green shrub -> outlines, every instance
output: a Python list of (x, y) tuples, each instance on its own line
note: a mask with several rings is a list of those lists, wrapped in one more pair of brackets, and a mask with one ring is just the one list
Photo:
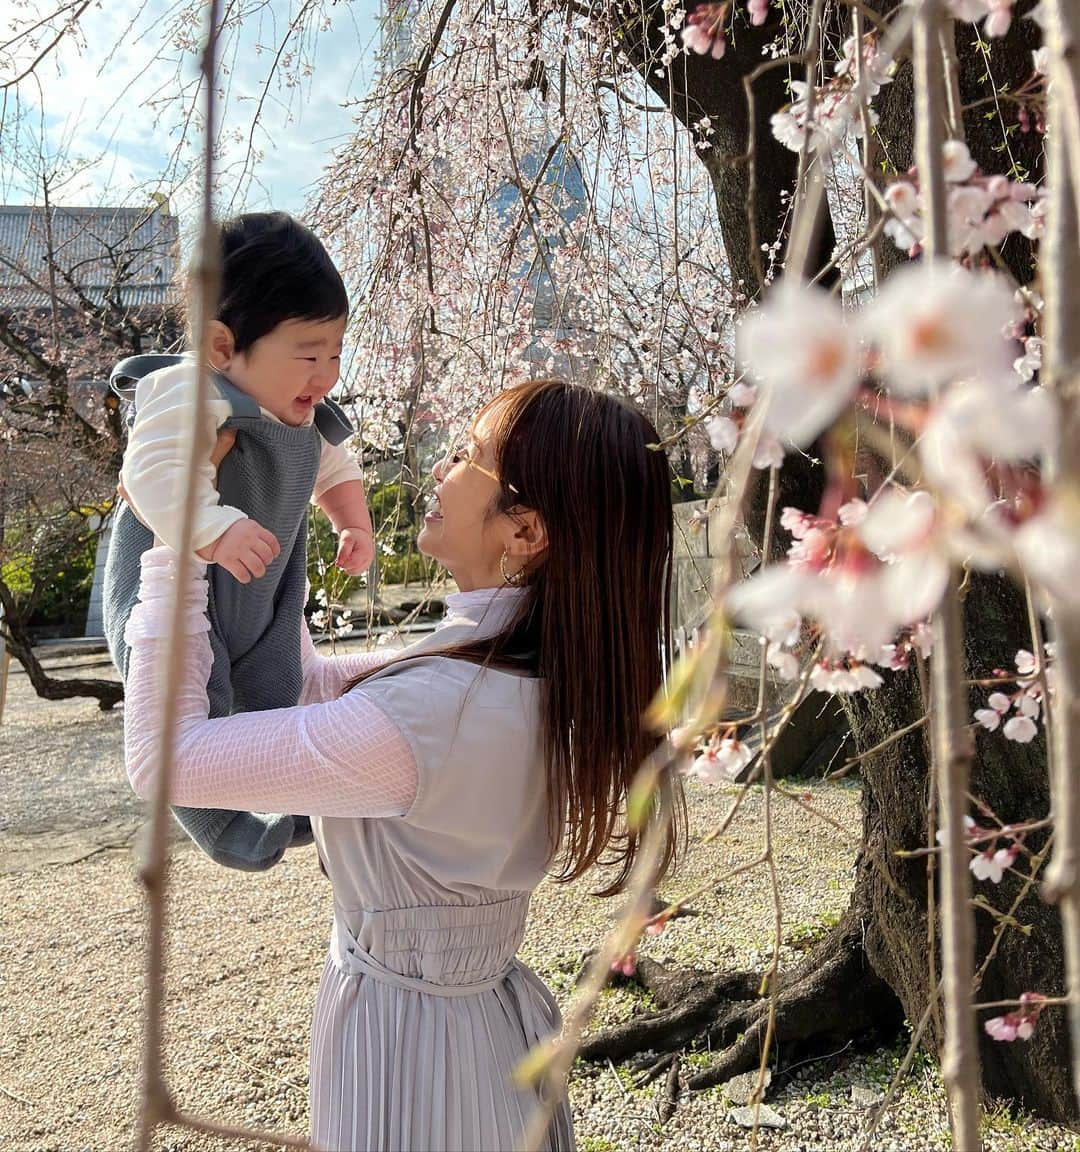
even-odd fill
[(12, 553), (0, 569), (0, 577), (13, 595), (19, 608), (26, 612), (25, 623), (34, 628), (60, 628), (67, 632), (81, 633), (85, 625), (93, 581), (98, 535), (85, 528), (85, 521), (80, 514), (71, 513), (71, 531), (15, 542)]

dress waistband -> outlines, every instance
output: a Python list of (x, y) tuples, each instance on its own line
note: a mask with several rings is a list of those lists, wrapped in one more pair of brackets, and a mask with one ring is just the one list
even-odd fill
[[(498, 997), (508, 1011), (520, 1020), (527, 1049), (531, 1049), (561, 1032), (562, 1020), (558, 1005), (551, 991), (531, 968), (515, 957), (499, 972), (482, 980), (456, 984), (440, 984), (406, 975), (389, 969), (363, 949), (346, 925), (335, 919), (331, 948), (331, 957), (336, 967), (350, 977), (363, 977), (379, 983), (426, 995), (455, 998), (463, 998), (491, 992)], [(541, 1089), (541, 1098), (546, 1097), (546, 1090)]]

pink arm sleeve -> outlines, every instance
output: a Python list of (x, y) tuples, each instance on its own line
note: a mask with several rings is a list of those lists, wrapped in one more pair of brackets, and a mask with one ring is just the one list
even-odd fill
[[(179, 805), (283, 812), (330, 817), (380, 817), (405, 815), (417, 792), (417, 768), (407, 741), (391, 720), (359, 691), (323, 703), (209, 720), (206, 686), (213, 660), (205, 615), (207, 588), (202, 564), (185, 588), (184, 667), (177, 699), (177, 724), (171, 802)], [(136, 793), (147, 799), (154, 787), (162, 729), (161, 691), (169, 658), (167, 637), (172, 600), (179, 573), (179, 557), (168, 547), (158, 547), (143, 554), (140, 600), (130, 615), (125, 637), (131, 648), (125, 705), (125, 757), (129, 778)]]
[(357, 676), (374, 670), (389, 662), (398, 652), (389, 650), (325, 656), (318, 653), (307, 627), (301, 626), (301, 659), (304, 679), (300, 703), (305, 704), (334, 700), (340, 696), (345, 684)]

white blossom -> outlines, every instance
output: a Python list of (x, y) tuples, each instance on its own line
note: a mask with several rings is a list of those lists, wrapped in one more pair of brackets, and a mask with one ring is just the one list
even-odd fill
[(972, 377), (995, 381), (1007, 378), (1012, 358), (1010, 346), (1001, 333), (1014, 320), (1015, 308), (1011, 290), (993, 274), (975, 273), (941, 261), (900, 268), (889, 277), (877, 299), (861, 314), (863, 331), (877, 343), (888, 388), (902, 395), (919, 396), (959, 379)]
[(737, 355), (744, 368), (763, 383), (765, 432), (800, 447), (805, 446), (831, 424), (852, 398), (859, 383), (860, 365), (858, 341), (851, 327), (845, 321), (842, 309), (825, 291), (783, 283), (760, 308), (752, 310), (738, 330), (736, 338)]

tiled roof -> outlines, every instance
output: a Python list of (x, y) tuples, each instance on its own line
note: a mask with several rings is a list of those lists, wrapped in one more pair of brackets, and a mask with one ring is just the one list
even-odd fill
[[(48, 220), (42, 207), (0, 206), (0, 308), (38, 308), (49, 305), (49, 232), (56, 266), (69, 275), (87, 297), (99, 303), (108, 296), (126, 307), (172, 303), (179, 299), (175, 282), (179, 256), (179, 220), (162, 207), (131, 208), (115, 207), (53, 207)], [(56, 279), (58, 297), (74, 304), (76, 299), (60, 274)]]

